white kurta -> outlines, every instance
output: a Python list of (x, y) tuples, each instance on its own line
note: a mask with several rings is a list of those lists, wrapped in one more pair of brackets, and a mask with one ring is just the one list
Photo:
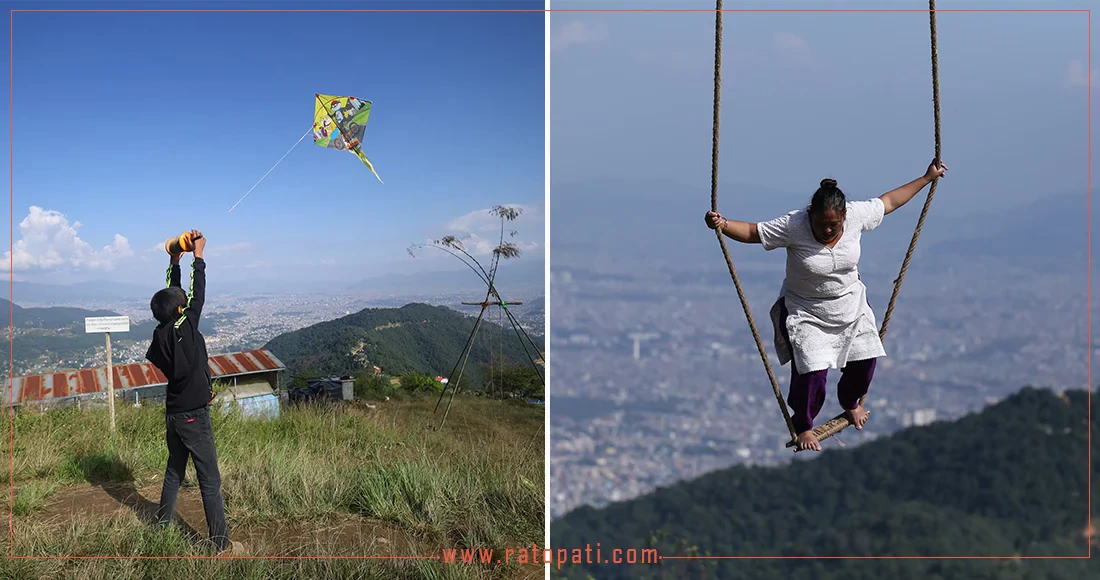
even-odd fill
[[(866, 288), (860, 279), (857, 267), (861, 253), (861, 234), (877, 228), (884, 216), (884, 205), (880, 198), (848, 203), (843, 235), (832, 249), (814, 239), (807, 209), (802, 209), (757, 225), (764, 250), (787, 249), (786, 276), (780, 292), (789, 314), (785, 321), (780, 318), (779, 300), (770, 311), (774, 329), (776, 352), (782, 366), (794, 359), (797, 371), (802, 374), (829, 368), (844, 368), (847, 362), (886, 356), (885, 350), (879, 337), (874, 313), (867, 301)], [(792, 344), (788, 344), (781, 330), (785, 324)]]

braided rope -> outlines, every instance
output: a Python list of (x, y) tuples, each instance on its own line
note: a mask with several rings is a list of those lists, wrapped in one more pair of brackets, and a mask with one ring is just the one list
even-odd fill
[[(773, 388), (773, 392), (781, 409), (792, 439), (796, 436), (795, 429), (775, 375), (772, 368), (762, 339), (757, 328), (744, 292), (722, 233), (722, 228), (718, 227), (715, 231), (727, 265), (761, 358)], [(721, 76), (722, 54), (722, 0), (716, 0), (714, 96), (712, 138), (711, 203), (712, 211), (717, 212), (718, 186), (718, 161), (720, 126)]]
[[(884, 316), (880, 331), (880, 339), (885, 337), (900, 289), (914, 252), (919, 237), (924, 225), (939, 179), (933, 181), (908, 248), (897, 279), (893, 283), (894, 287), (889, 304)], [(939, 91), (938, 68), (938, 54), (935, 9), (935, 0), (929, 0), (930, 27), (934, 117), (935, 161), (939, 162), (941, 158), (941, 111)]]
[[(885, 337), (902, 284), (913, 255), (938, 184), (938, 179), (932, 181), (930, 188), (897, 278), (893, 283), (893, 291), (880, 328), (880, 340)], [(938, 165), (941, 159), (941, 113), (938, 72), (938, 55), (935, 0), (929, 0), (930, 35), (934, 117), (935, 161)], [(837, 434), (852, 424), (846, 413), (842, 413), (824, 424), (814, 429), (814, 433), (820, 441)], [(798, 450), (794, 440), (786, 445)], [(868, 396), (864, 394), (860, 401), (861, 407)]]

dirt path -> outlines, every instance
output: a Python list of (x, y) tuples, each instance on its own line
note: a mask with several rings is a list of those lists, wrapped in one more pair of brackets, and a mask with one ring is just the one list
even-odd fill
[[(254, 524), (235, 524), (230, 520), (229, 532), (232, 539), (246, 542), (250, 555), (294, 556), (321, 554), (367, 555), (422, 555), (423, 545), (396, 526), (355, 516), (348, 516), (336, 521), (300, 521)], [(100, 485), (82, 484), (62, 487), (45, 501), (45, 509), (32, 517), (37, 521), (49, 525), (63, 524), (75, 518), (96, 520), (133, 513), (142, 521), (151, 522), (159, 500), (161, 486), (152, 484), (138, 489), (134, 485), (109, 483)], [(177, 520), (185, 533), (201, 540), (208, 537), (201, 497), (198, 488), (186, 487), (180, 489), (177, 507)]]

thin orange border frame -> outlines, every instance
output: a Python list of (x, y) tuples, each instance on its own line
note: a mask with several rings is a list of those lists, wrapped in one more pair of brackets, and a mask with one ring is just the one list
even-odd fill
[[(314, 9), (105, 9), (11, 9), (9, 13), (9, 225), (9, 246), (14, 248), (13, 113), (14, 13), (546, 13), (543, 9)], [(66, 556), (34, 556), (14, 554), (14, 403), (9, 382), (9, 558), (32, 560), (73, 559), (182, 559), (215, 560), (242, 559), (283, 560), (311, 559), (354, 560), (444, 560), (440, 555), (424, 556), (352, 556), (342, 555), (320, 556), (280, 556), (256, 555), (234, 556), (230, 555), (194, 556), (128, 556), (106, 555)], [(14, 323), (11, 317), (14, 313), (13, 293), (14, 279), (14, 258), (11, 254), (9, 261), (9, 380), (14, 376)], [(489, 564), (494, 565), (503, 563), (498, 560)], [(455, 561), (448, 564), (459, 565), (463, 563)], [(542, 565), (541, 561), (528, 563)]]
[[(1084, 556), (660, 556), (660, 560), (669, 559), (1087, 559), (1091, 558), (1092, 535), (1091, 488), (1091, 345), (1091, 109), (1091, 9), (937, 9), (938, 13), (1085, 13), (1087, 18), (1087, 53), (1086, 58), (1087, 130), (1087, 228), (1088, 246), (1086, 250), (1087, 291), (1086, 296), (1087, 326), (1087, 444), (1089, 456), (1086, 538), (1088, 554)], [(348, 12), (352, 13), (375, 12), (379, 13), (400, 12), (460, 13), (465, 12), (539, 12), (539, 10), (437, 10), (361, 9), (339, 10), (141, 10), (57, 10), (42, 9), (38, 10), (11, 10), (9, 22), (9, 189), (9, 244), (14, 246), (13, 198), (13, 156), (12, 152), (13, 130), (13, 21), (15, 12), (173, 12), (192, 13), (203, 12), (222, 13), (264, 12), (271, 13)], [(330, 557), (288, 556), (81, 556), (14, 556), (13, 487), (13, 463), (9, 468), (9, 482), (11, 489), (9, 523), (9, 557), (28, 559), (89, 558), (159, 558), (192, 559), (258, 558), (267, 559), (327, 558), (338, 559), (439, 559), (439, 556), (334, 556)], [(723, 9), (722, 13), (928, 13), (921, 9)], [(571, 10), (550, 10), (541, 11), (548, 13), (696, 13), (713, 14), (716, 10), (700, 9)], [(9, 461), (13, 462), (13, 405), (9, 400)], [(9, 316), (9, 379), (13, 372), (13, 322)], [(13, 298), (13, 270), (9, 266), (9, 297)], [(8, 308), (13, 311), (12, 300)]]
[[(959, 559), (982, 560), (1067, 559), (1090, 559), (1092, 546), (1091, 469), (1091, 394), (1092, 390), (1091, 367), (1092, 342), (1091, 325), (1091, 171), (1091, 9), (936, 9), (935, 13), (1084, 13), (1087, 17), (1087, 55), (1086, 59), (1087, 123), (1087, 173), (1086, 200), (1088, 221), (1087, 230), (1086, 271), (1087, 275), (1086, 309), (1087, 313), (1087, 401), (1088, 472), (1088, 509), (1086, 527), (1087, 555), (1077, 556), (748, 556), (659, 556), (658, 560), (775, 560), (779, 559), (808, 560), (864, 559), (871, 560), (914, 559), (937, 559), (950, 560)], [(722, 9), (722, 13), (927, 13), (929, 9)], [(600, 9), (551, 9), (548, 13), (685, 13), (714, 14), (715, 9), (646, 9), (624, 10)], [(608, 563), (591, 563), (597, 565), (608, 565)]]

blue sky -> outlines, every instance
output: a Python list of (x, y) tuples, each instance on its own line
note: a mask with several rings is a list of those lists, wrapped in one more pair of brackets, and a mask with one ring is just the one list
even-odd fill
[[(408, 245), (457, 232), (488, 237), (486, 210), (496, 204), (522, 205), (526, 212), (514, 226), (527, 260), (542, 260), (544, 242), (544, 26), (542, 14), (341, 14), (15, 13), (13, 26), (14, 124), (13, 218), (15, 225), (16, 279), (47, 282), (107, 279), (130, 282), (163, 275), (164, 239), (195, 226), (208, 234), (210, 268), (226, 281), (326, 276), (338, 283), (390, 273), (463, 268), (444, 254), (413, 259), (405, 252)], [(227, 210), (312, 126), (314, 93), (350, 95), (374, 101), (363, 147), (385, 184), (381, 184), (354, 156), (303, 142), (230, 214)], [(37, 3), (6, 4), (15, 8), (353, 8), (353, 3)], [(501, 8), (503, 2), (399, 2), (401, 8)], [(541, 2), (508, 2), (506, 7), (543, 7)]]
[[(796, 195), (789, 210), (808, 200), (821, 178), (832, 175), (852, 198), (868, 199), (921, 175), (934, 153), (928, 18), (926, 14), (750, 14), (725, 14), (720, 180), (747, 185), (744, 189), (722, 189), (719, 208), (732, 218), (765, 219), (775, 216), (752, 213), (753, 198), (779, 192)], [(709, 202), (714, 14), (551, 14), (551, 206), (555, 218), (585, 212), (591, 198), (556, 196), (572, 185), (591, 183), (666, 183), (669, 191), (649, 197), (653, 219), (642, 227), (662, 228), (679, 219), (699, 231)], [(935, 198), (934, 213), (979, 215), (1055, 194), (1078, 195), (1083, 219), (1087, 179), (1086, 82), (1088, 35), (1086, 14), (939, 14), (938, 27), (944, 157), (952, 171)], [(852, 2), (726, 2), (728, 8), (928, 9), (927, 1), (866, 1)], [(713, 8), (715, 3), (693, 1), (600, 2), (556, 0), (556, 9), (629, 8)], [(1089, 8), (1087, 2), (969, 2), (940, 0), (938, 9)], [(920, 209), (920, 202), (903, 207), (897, 231), (907, 237)], [(1100, 87), (1100, 54), (1094, 54), (1092, 84)], [(556, 225), (551, 233), (552, 249), (567, 241)], [(713, 236), (701, 238), (712, 249)]]

